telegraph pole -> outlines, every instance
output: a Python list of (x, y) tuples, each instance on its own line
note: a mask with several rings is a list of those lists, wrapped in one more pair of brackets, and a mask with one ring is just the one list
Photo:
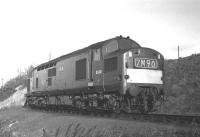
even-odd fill
[(178, 47), (178, 60), (180, 56), (179, 46)]
[(178, 78), (180, 78), (179, 72), (180, 74), (179, 70), (180, 72), (179, 68), (180, 62), (179, 57), (180, 59), (180, 50), (178, 45), (178, 53), (177, 66), (177, 70)]
[(2, 86), (1, 86), (3, 89), (3, 77), (2, 80)]
[(51, 59), (51, 51), (49, 54), (49, 62)]

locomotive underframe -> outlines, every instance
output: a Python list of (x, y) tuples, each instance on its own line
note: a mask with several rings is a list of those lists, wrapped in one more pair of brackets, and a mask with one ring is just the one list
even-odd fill
[(76, 89), (67, 90), (58, 90), (50, 91), (33, 92), (29, 94), (27, 94), (26, 99), (25, 106), (40, 107), (48, 108), (49, 107), (53, 105), (57, 107), (62, 107), (66, 109), (68, 108), (71, 109), (71, 108), (81, 110), (87, 110), (96, 109), (96, 110), (100, 109), (106, 111), (112, 111), (116, 113), (118, 113), (122, 111), (125, 112), (129, 113), (134, 112), (140, 112), (145, 113), (156, 110), (155, 109), (155, 105), (156, 101), (160, 100), (161, 101), (163, 97), (163, 93), (158, 90), (159, 86), (156, 87), (152, 86), (142, 86), (144, 87), (140, 87), (140, 91), (138, 95), (134, 96), (132, 96), (127, 90), (127, 94), (123, 95), (118, 91), (110, 91), (104, 92), (96, 89), (100, 89), (99, 87)]

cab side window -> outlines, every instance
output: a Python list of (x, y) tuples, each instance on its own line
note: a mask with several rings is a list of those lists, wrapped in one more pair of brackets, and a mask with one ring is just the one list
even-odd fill
[(104, 59), (104, 69), (105, 73), (108, 72), (117, 70), (117, 66), (118, 62), (117, 64), (118, 60), (117, 57), (111, 57), (113, 58)]
[(48, 69), (48, 78), (47, 83), (48, 81), (48, 86), (51, 86), (52, 84), (52, 77), (55, 76), (56, 76), (56, 68), (51, 68), (53, 69)]
[(76, 61), (76, 65), (75, 63), (76, 67), (75, 65), (76, 70), (75, 75), (76, 75), (75, 78), (77, 80), (81, 80), (86, 79), (86, 65), (87, 61), (85, 57), (84, 59), (83, 59)]
[(38, 78), (36, 78), (36, 88), (38, 88)]
[(48, 72), (48, 77), (56, 76), (56, 68), (51, 68), (53, 69), (49, 69)]
[(99, 61), (101, 58), (101, 50), (100, 49), (97, 49), (93, 50), (93, 60), (95, 61)]

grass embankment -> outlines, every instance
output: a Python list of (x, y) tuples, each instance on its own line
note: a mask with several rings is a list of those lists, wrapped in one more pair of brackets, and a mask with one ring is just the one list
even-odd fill
[(191, 128), (187, 130), (179, 130), (171, 128), (172, 129), (153, 128), (149, 127), (145, 127), (142, 129), (137, 130), (137, 132), (133, 133), (132, 134), (129, 130), (131, 129), (123, 128), (124, 127), (109, 129), (98, 129), (96, 126), (88, 128), (83, 127), (80, 123), (76, 124), (72, 123), (66, 128), (64, 133), (61, 132), (61, 128), (57, 128), (54, 133), (51, 134), (49, 133), (44, 129), (43, 130), (43, 136), (41, 137), (199, 137), (200, 135), (200, 128), (194, 127), (196, 126), (191, 126)]
[[(99, 129), (99, 128), (95, 126), (91, 127), (85, 127), (79, 123), (70, 123), (68, 127), (64, 128), (62, 127), (56, 128), (58, 129), (52, 130), (42, 129), (42, 133), (40, 137), (199, 137), (200, 135), (200, 128), (197, 128), (196, 125), (191, 125), (189, 129), (176, 129), (172, 128), (168, 129), (159, 128), (147, 127), (146, 126), (137, 130), (137, 132), (133, 133), (130, 132), (130, 129), (125, 128), (121, 127), (109, 129)], [(11, 129), (8, 128), (11, 127), (13, 123), (13, 121), (9, 120), (2, 120), (4, 121), (0, 121), (0, 136), (3, 137), (24, 137), (24, 135), (17, 132), (11, 130)]]

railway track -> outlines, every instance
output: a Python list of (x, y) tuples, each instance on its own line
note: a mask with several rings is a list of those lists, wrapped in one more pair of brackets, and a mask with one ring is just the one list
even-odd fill
[(152, 122), (168, 124), (184, 126), (193, 125), (200, 127), (200, 116), (192, 115), (183, 115), (165, 114), (159, 114), (151, 113), (147, 114), (135, 113), (128, 113), (124, 112), (116, 113), (111, 110), (93, 109), (82, 110), (75, 108), (63, 106), (52, 105), (48, 105), (48, 107), (40, 106), (31, 106), (27, 107), (30, 108), (34, 110), (37, 110), (41, 111), (48, 112), (52, 113), (53, 112), (61, 114), (74, 115), (90, 116), (92, 115), (96, 117), (111, 118), (131, 121), (129, 120), (143, 121)]

